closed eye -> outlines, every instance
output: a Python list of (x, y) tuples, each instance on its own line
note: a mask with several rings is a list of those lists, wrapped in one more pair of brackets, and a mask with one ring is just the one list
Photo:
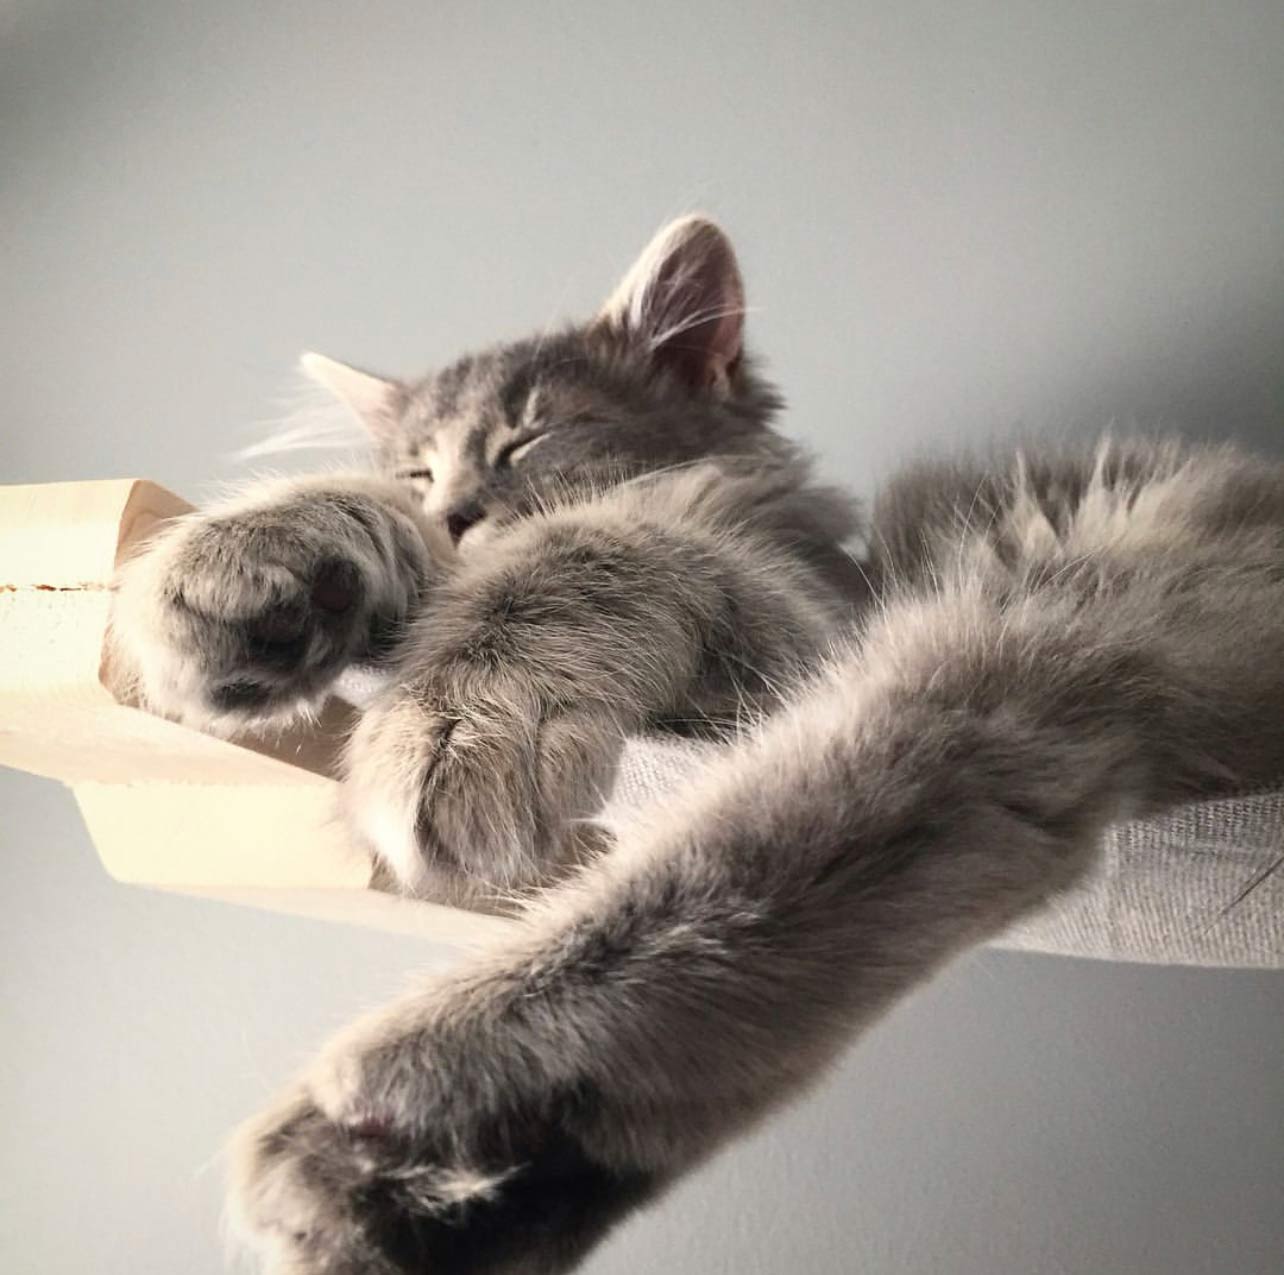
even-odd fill
[(547, 431), (515, 440), (506, 445), (497, 455), (494, 463), (496, 467), (505, 467), (518, 462), (536, 445), (545, 439), (548, 435)]
[(431, 482), (433, 481), (433, 473), (431, 469), (424, 467), (398, 471), (396, 477), (401, 480), (417, 480)]

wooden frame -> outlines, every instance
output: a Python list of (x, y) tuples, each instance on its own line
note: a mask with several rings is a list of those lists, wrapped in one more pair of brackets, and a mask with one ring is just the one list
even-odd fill
[(457, 943), (481, 941), (508, 926), (498, 918), (390, 895), (373, 887), (370, 857), (348, 843), (335, 813), (334, 757), (346, 722), (338, 704), (318, 732), (285, 735), (269, 744), (226, 741), (154, 716), (127, 702), (106, 647), (112, 580), (121, 560), (161, 523), (192, 508), (176, 495), (148, 481), (124, 480), (0, 487), (0, 763), (69, 784), (103, 864), (115, 880)]

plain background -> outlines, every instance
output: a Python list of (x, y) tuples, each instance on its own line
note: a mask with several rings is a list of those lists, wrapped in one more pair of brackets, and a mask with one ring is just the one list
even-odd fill
[[(1279, 451), (1284, 427), (1284, 8), (1241, 0), (787, 4), (615, 3), (283, 3), (278, 0), (0, 0), (0, 374), (5, 482), (145, 474), (198, 498), (277, 405), (297, 352), (309, 346), (393, 372), (417, 372), (471, 345), (591, 309), (662, 219), (696, 206), (719, 214), (739, 242), (754, 306), (750, 332), (791, 397), (790, 429), (818, 450), (828, 471), (864, 492), (909, 454), (1024, 433), (1069, 435), (1116, 421), (1240, 439)], [(1118, 966), (983, 953), (961, 963), (873, 1031), (824, 1087), (629, 1225), (588, 1266), (593, 1275), (844, 1272), (974, 1275), (1277, 1275), (1284, 1262), (1284, 975)], [(13, 1275), (210, 1275), (219, 1270), (217, 1145), (331, 1029), (439, 956), (412, 942), (117, 887), (103, 877), (67, 795), (50, 782), (0, 775), (0, 1269)]]

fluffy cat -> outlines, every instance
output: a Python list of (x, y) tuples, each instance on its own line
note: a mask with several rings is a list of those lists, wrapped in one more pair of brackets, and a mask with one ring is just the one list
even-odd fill
[[(420, 383), (398, 383), (313, 357), (310, 368), (366, 421), (376, 442), (376, 473), (288, 482), (175, 524), (121, 575), (114, 633), (150, 707), (211, 730), (261, 729), (316, 710), (345, 669), (369, 661), (392, 669), (391, 684), (363, 714), (345, 759), (345, 804), (353, 829), (407, 889), (476, 906), (518, 906), (512, 937), (345, 1032), (276, 1105), (236, 1135), (230, 1196), (239, 1233), (274, 1275), (548, 1275), (572, 1269), (617, 1220), (815, 1078), (856, 1032), (941, 964), (1077, 879), (1108, 823), (1202, 795), (1264, 785), (1284, 773), (1284, 468), (1227, 451), (1132, 443), (1032, 462), (918, 468), (892, 484), (876, 504), (860, 562), (842, 549), (857, 525), (851, 501), (811, 481), (805, 461), (770, 426), (780, 401), (742, 351), (743, 285), (730, 244), (711, 221), (689, 217), (664, 229), (588, 325), (475, 355)], [(727, 743), (685, 788), (620, 831), (609, 849), (591, 819), (625, 734), (658, 730), (715, 734)]]

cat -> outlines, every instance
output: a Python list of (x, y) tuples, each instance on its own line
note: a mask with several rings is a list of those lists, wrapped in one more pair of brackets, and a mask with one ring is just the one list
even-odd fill
[(274, 728), (315, 711), (349, 664), (380, 663), (397, 689), (368, 708), (346, 754), (344, 793), (350, 824), (405, 889), (473, 907), (495, 907), (568, 871), (601, 843), (592, 816), (626, 733), (648, 730), (723, 735), (773, 701), (851, 616), (864, 579), (842, 546), (857, 524), (852, 499), (812, 481), (807, 460), (770, 425), (780, 400), (741, 352), (743, 290), (731, 245), (711, 222), (688, 218), (663, 231), (593, 324), (473, 355), (416, 384), (395, 383), (310, 354), (304, 366), (355, 410), (373, 440), (377, 475), (289, 481), (189, 519), (123, 573), (114, 628), (127, 666), (138, 669), (141, 697), (152, 709), (213, 732)]
[[(616, 1223), (819, 1076), (840, 1049), (910, 987), (1082, 876), (1107, 825), (1192, 798), (1267, 785), (1284, 771), (1284, 467), (1224, 449), (1145, 440), (1000, 462), (919, 465), (892, 482), (874, 504), (859, 557), (845, 548), (859, 524), (853, 501), (813, 479), (805, 458), (772, 427), (782, 401), (743, 350), (744, 290), (733, 247), (716, 223), (696, 216), (665, 226), (588, 324), (472, 356), (419, 383), (396, 382), (313, 356), (308, 367), (368, 424), (378, 462), (370, 474), (285, 481), (173, 524), (120, 574), (112, 636), (152, 709), (216, 732), (271, 728), (317, 711), (347, 669), (381, 666), (389, 682), (362, 714), (345, 756), (345, 809), (355, 834), (408, 892), (518, 912), (509, 937), (345, 1031), (298, 1082), (232, 1141), (229, 1200), (238, 1234), (274, 1275), (548, 1275), (573, 1269)], [(592, 818), (625, 734), (668, 730), (723, 741), (688, 783), (606, 839)]]

